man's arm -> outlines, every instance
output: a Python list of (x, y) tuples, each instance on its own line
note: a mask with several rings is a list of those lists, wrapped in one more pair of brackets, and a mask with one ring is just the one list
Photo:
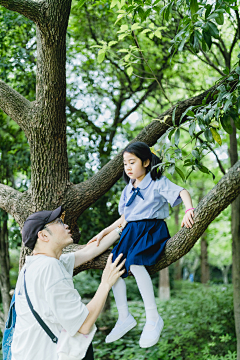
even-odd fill
[(88, 261), (91, 260), (105, 251), (117, 240), (118, 240), (120, 236), (119, 235), (115, 230), (113, 230), (101, 240), (99, 246), (96, 246), (96, 243), (94, 242), (87, 245), (82, 249), (79, 250), (74, 253), (75, 257), (75, 259), (74, 268), (75, 268)]

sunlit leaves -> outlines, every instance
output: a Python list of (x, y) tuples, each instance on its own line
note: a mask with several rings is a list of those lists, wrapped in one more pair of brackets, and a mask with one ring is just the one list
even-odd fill
[(213, 138), (220, 146), (222, 145), (222, 141), (220, 136), (218, 132), (217, 133), (216, 129), (212, 128), (210, 128), (210, 130), (212, 134)]

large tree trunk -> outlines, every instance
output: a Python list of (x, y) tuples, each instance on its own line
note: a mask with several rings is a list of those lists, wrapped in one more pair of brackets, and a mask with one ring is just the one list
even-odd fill
[(210, 280), (210, 276), (208, 258), (208, 253), (207, 248), (208, 250), (207, 236), (206, 232), (202, 235), (201, 240), (201, 257), (200, 255), (201, 263), (201, 283), (205, 284)]
[[(237, 341), (237, 360), (240, 360), (240, 195), (232, 202), (231, 209), (231, 221), (232, 243), (232, 250), (233, 264), (232, 277), (234, 293), (234, 309), (235, 325)], [(233, 120), (230, 120), (233, 128), (233, 132), (230, 136), (230, 153), (231, 167), (238, 161), (237, 140), (236, 133), (236, 128)]]
[(3, 312), (0, 316), (2, 321), (0, 321), (0, 325), (2, 332), (4, 328), (4, 324), (7, 319), (8, 312), (10, 304), (11, 299), (10, 294), (10, 280), (9, 278), (10, 264), (8, 246), (8, 227), (7, 229), (8, 214), (4, 211), (0, 209), (0, 288), (2, 300)]

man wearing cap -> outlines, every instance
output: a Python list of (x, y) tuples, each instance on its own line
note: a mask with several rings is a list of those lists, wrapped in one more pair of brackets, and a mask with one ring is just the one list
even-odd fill
[[(94, 324), (106, 300), (108, 293), (112, 286), (123, 273), (122, 268), (124, 261), (118, 265), (120, 257), (113, 263), (110, 256), (105, 267), (99, 287), (93, 299), (86, 305), (81, 302), (81, 298), (74, 288), (72, 277), (74, 268), (90, 260), (106, 250), (115, 241), (120, 237), (118, 231), (113, 231), (106, 236), (97, 248), (94, 244), (90, 244), (84, 248), (73, 253), (62, 254), (62, 249), (73, 242), (70, 231), (60, 218), (63, 209), (60, 207), (52, 211), (40, 211), (29, 216), (25, 222), (22, 231), (22, 238), (25, 245), (33, 250), (33, 256), (27, 256), (26, 261), (19, 275), (15, 291), (16, 324), (11, 348), (12, 354), (12, 360), (68, 360), (83, 359), (88, 360), (93, 359), (93, 355), (91, 342), (96, 329)], [(33, 307), (50, 331), (58, 340), (57, 344), (51, 340), (50, 335), (41, 327), (30, 309), (26, 293)]]

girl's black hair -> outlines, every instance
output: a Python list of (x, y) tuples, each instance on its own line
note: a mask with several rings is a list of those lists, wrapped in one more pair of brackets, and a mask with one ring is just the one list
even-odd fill
[[(151, 152), (150, 148), (149, 147), (146, 143), (138, 141), (130, 144), (123, 150), (122, 155), (126, 152), (128, 152), (135, 155), (136, 156), (140, 159), (141, 159), (142, 163), (149, 159), (150, 160), (150, 164), (149, 165), (146, 169), (146, 173), (150, 172), (151, 176), (151, 177), (154, 181), (161, 178), (162, 174), (162, 171), (157, 167), (153, 167), (162, 162), (160, 158)], [(126, 171), (123, 171), (123, 175), (124, 181), (128, 184), (130, 179), (125, 172)]]

